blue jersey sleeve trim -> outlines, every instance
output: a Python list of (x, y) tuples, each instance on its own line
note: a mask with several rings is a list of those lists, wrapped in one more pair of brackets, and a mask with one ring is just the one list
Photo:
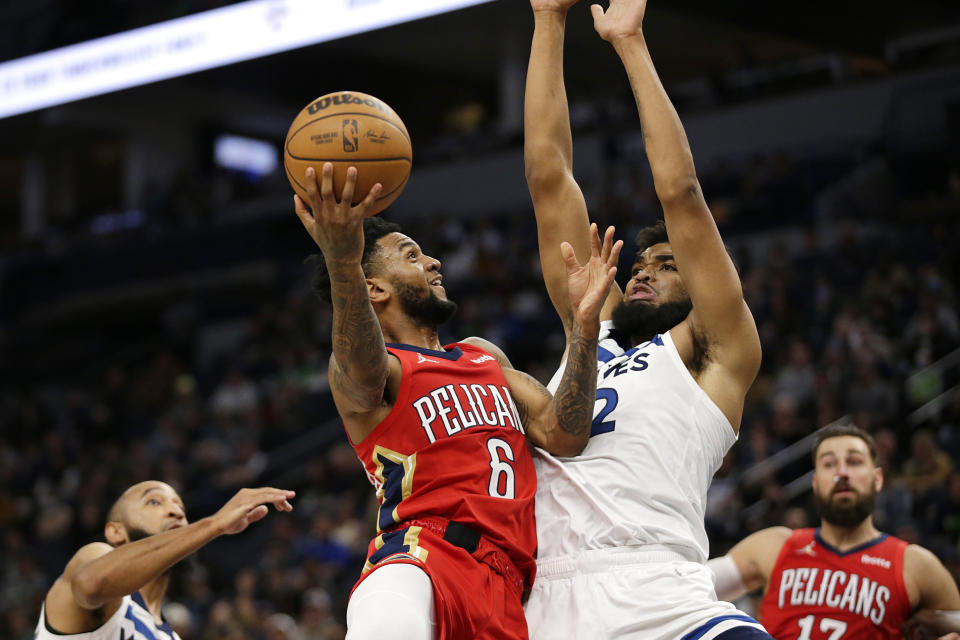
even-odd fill
[(598, 346), (598, 361), (606, 363), (615, 357), (615, 354), (601, 346)]

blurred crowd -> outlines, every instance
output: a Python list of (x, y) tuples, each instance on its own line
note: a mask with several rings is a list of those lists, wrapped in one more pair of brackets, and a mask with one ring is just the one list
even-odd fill
[[(293, 513), (273, 513), (241, 535), (219, 539), (174, 569), (165, 615), (186, 640), (294, 640), (343, 638), (346, 600), (374, 531), (374, 493), (344, 436), (325, 380), (330, 347), (330, 309), (310, 296), (310, 269), (291, 256), (298, 274), (290, 286), (225, 319), (213, 321), (168, 304), (166, 330), (134, 355), (114, 351), (76, 373), (57, 369), (46, 381), (17, 384), (8, 358), (0, 401), (0, 637), (27, 639), (36, 623), (42, 597), (77, 547), (101, 537), (107, 508), (126, 486), (150, 478), (166, 480), (181, 492), (191, 521), (211, 514), (241, 487), (269, 485), (297, 490)], [(877, 504), (878, 527), (929, 548), (960, 578), (960, 396), (956, 369), (931, 365), (960, 348), (956, 293), (960, 263), (955, 247), (960, 209), (960, 172), (946, 173), (929, 188), (897, 183), (894, 162), (881, 162), (894, 181), (881, 215), (870, 215), (877, 195), (869, 180), (855, 179), (867, 159), (826, 172), (830, 158), (778, 155), (703, 170), (704, 190), (742, 274), (744, 290), (763, 342), (763, 368), (747, 400), (741, 435), (710, 489), (707, 522), (714, 556), (759, 526), (817, 524), (807, 491), (794, 491), (789, 484), (811, 469), (808, 451), (770, 468), (756, 467), (832, 420), (850, 419), (876, 436), (887, 485)], [(478, 334), (503, 347), (515, 364), (545, 381), (551, 376), (563, 347), (562, 330), (542, 287), (532, 211), (516, 211), (476, 221), (436, 215), (400, 222), (428, 253), (441, 259), (448, 293), (461, 307), (442, 335), (446, 340)], [(615, 223), (626, 241), (660, 211), (647, 172), (627, 169), (625, 151), (610, 148), (610, 168), (602, 183), (583, 185), (590, 207), (602, 224)], [(14, 322), (0, 333), (0, 357), (19, 339)], [(50, 361), (55, 354), (36, 352), (37, 360)]]

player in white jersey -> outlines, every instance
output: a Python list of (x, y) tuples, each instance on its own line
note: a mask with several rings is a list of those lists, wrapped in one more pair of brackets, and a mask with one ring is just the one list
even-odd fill
[[(675, 640), (770, 638), (758, 622), (715, 598), (711, 572), (706, 566), (708, 543), (703, 524), (706, 489), (738, 432), (745, 397), (760, 365), (760, 343), (754, 320), (744, 300), (740, 280), (703, 198), (683, 128), (654, 70), (641, 30), (646, 0), (611, 0), (609, 7), (592, 6), (595, 30), (613, 45), (625, 66), (638, 107), (645, 145), (665, 221), (638, 234), (638, 251), (625, 292), (613, 291), (601, 317), (606, 331), (599, 352), (597, 394), (591, 439), (580, 456), (565, 459), (537, 451), (538, 488), (536, 505), (539, 545), (537, 578), (525, 610), (531, 638), (625, 638)], [(572, 172), (572, 141), (563, 80), (562, 55), (566, 12), (577, 0), (531, 0), (535, 21), (525, 100), (525, 165), (537, 219), (542, 268), (549, 293), (567, 331), (570, 325), (561, 278), (564, 267), (548, 250), (563, 240), (570, 243), (581, 258), (590, 248), (586, 205)]]
[(179, 640), (178, 636), (162, 618), (161, 609), (169, 580), (168, 571), (173, 565), (221, 535), (238, 533), (267, 514), (271, 503), (280, 511), (290, 511), (294, 492), (271, 488), (242, 489), (214, 515), (188, 524), (183, 503), (172, 487), (160, 481), (145, 481), (128, 488), (111, 508), (104, 531), (107, 542), (94, 542), (79, 549), (46, 594), (34, 636), (36, 640)]

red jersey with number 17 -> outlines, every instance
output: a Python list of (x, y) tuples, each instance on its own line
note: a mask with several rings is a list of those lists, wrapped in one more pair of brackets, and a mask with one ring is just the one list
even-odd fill
[(379, 503), (378, 533), (408, 520), (433, 516), (455, 521), (469, 527), (505, 551), (523, 575), (528, 587), (533, 578), (537, 543), (534, 506), (536, 475), (519, 416), (500, 365), (487, 351), (472, 345), (457, 342), (437, 351), (401, 344), (386, 344), (388, 352), (400, 360), (402, 371), (400, 387), (391, 413), (361, 442), (353, 446), (376, 490)]
[(796, 529), (782, 547), (769, 580), (769, 585), (761, 603), (759, 619), (769, 633), (779, 640), (838, 640), (842, 638), (902, 639), (901, 625), (911, 614), (909, 598), (903, 581), (903, 557), (907, 542), (886, 534), (843, 553), (822, 540), (819, 529)]

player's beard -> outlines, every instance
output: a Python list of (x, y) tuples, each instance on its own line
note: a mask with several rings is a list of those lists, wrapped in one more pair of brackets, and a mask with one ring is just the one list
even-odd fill
[(457, 311), (458, 306), (454, 301), (440, 299), (430, 287), (425, 290), (417, 288), (402, 282), (392, 282), (396, 294), (405, 313), (416, 322), (429, 327), (436, 327), (450, 320)]
[(126, 527), (127, 535), (128, 533), (129, 542), (135, 542), (144, 539), (153, 535), (145, 530), (138, 527), (127, 525)]
[(665, 333), (686, 319), (693, 307), (691, 301), (688, 297), (683, 300), (656, 304), (641, 300), (625, 301), (615, 307), (612, 314), (612, 318), (616, 332), (635, 340), (648, 340), (659, 334)]
[(856, 498), (853, 502), (838, 502), (833, 499), (833, 491), (824, 499), (814, 491), (814, 503), (821, 518), (832, 525), (840, 527), (854, 527), (860, 524), (872, 514), (875, 507), (876, 495), (875, 489), (872, 485), (866, 493), (855, 492)]

